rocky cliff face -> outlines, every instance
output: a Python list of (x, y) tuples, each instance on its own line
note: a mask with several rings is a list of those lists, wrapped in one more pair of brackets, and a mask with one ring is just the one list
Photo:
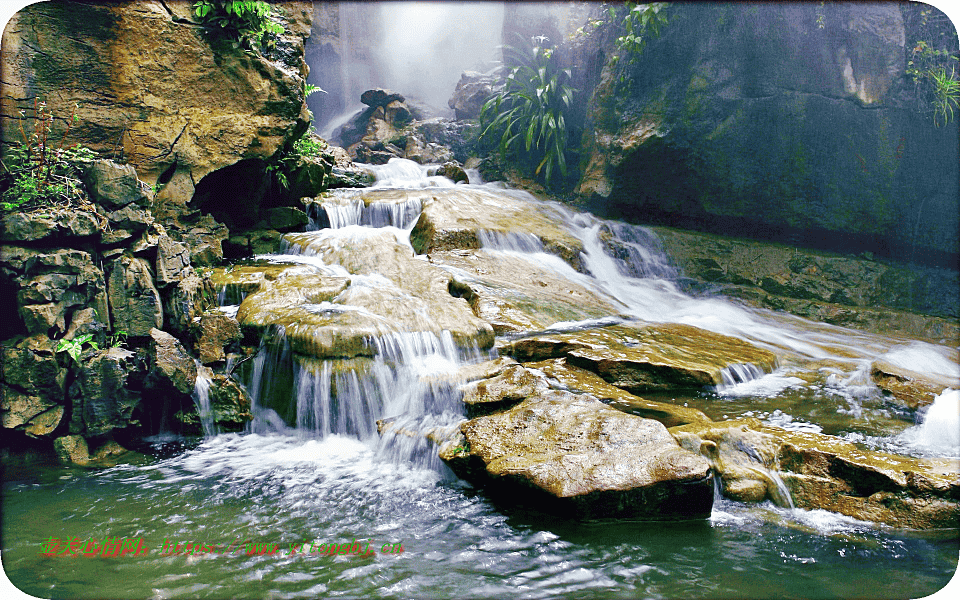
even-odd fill
[(34, 98), (45, 100), (51, 113), (65, 121), (75, 109), (78, 120), (67, 136), (66, 143), (79, 142), (106, 156), (134, 165), (140, 178), (149, 184), (164, 183), (156, 202), (183, 205), (193, 196), (194, 187), (205, 175), (244, 159), (266, 159), (305, 130), (310, 121), (303, 95), (307, 66), (303, 59), (304, 38), (309, 37), (312, 6), (310, 2), (283, 2), (281, 16), (286, 32), (267, 56), (232, 48), (212, 38), (190, 18), (191, 2), (148, 2), (38, 3), (25, 8), (12, 18), (3, 35), (2, 70), (2, 132), (4, 142), (20, 139), (17, 116), (23, 108), (31, 118)]
[[(0, 126), (4, 149), (35, 131), (34, 100), (40, 99), (55, 118), (50, 139), (89, 146), (102, 156), (81, 168), (85, 198), (75, 207), (0, 214), (0, 304), (10, 312), (0, 326), (0, 443), (6, 446), (41, 440), (75, 463), (102, 458), (146, 433), (172, 427), (199, 430), (201, 419), (190, 396), (208, 383), (213, 420), (237, 430), (250, 418), (247, 393), (229, 376), (199, 366), (196, 357), (222, 371), (227, 352), (236, 352), (240, 324), (215, 310), (216, 294), (205, 268), (220, 263), (228, 231), (194, 198), (196, 189), (225, 188), (227, 179), (264, 179), (265, 164), (304, 133), (310, 118), (304, 99), (304, 38), (309, 35), (312, 6), (309, 2), (286, 2), (276, 8), (285, 30), (268, 51), (246, 51), (212, 35), (191, 19), (191, 2), (63, 2), (34, 4), (17, 13), (3, 33)], [(257, 195), (231, 197), (232, 212), (259, 219)], [(310, 165), (297, 165), (290, 178), (297, 190), (306, 186), (293, 175), (311, 174)], [(329, 169), (315, 164), (314, 183), (306, 187), (317, 188)]]
[[(578, 189), (594, 210), (613, 216), (742, 236), (757, 236), (845, 251), (872, 251), (883, 257), (955, 265), (958, 248), (958, 140), (956, 123), (935, 127), (927, 100), (918, 100), (913, 81), (905, 72), (909, 54), (918, 37), (911, 24), (910, 8), (892, 4), (848, 4), (822, 8), (819, 16), (817, 3), (740, 5), (674, 4), (660, 40), (651, 41), (633, 65), (605, 66), (590, 100), (583, 139), (583, 174)], [(615, 50), (609, 37), (605, 47), (582, 50), (582, 55), (608, 58)]]

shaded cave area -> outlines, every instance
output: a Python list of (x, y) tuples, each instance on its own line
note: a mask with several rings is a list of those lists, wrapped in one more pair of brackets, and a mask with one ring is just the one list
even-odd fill
[(261, 159), (244, 159), (234, 164), (209, 173), (198, 182), (190, 206), (226, 225), (232, 234), (255, 228), (262, 219), (263, 214), (267, 209), (280, 206), (284, 198), (275, 176), (267, 171), (267, 162)]

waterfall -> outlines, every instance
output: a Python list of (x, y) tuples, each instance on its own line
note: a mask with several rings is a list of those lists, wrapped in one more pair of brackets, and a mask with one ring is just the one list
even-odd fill
[[(489, 71), (500, 57), (504, 7), (502, 2), (394, 2), (382, 3), (340, 2), (337, 9), (339, 38), (336, 53), (340, 60), (326, 52), (307, 52), (307, 57), (315, 57), (309, 64), (314, 81), (322, 88), (338, 94), (329, 109), (318, 112), (317, 119), (326, 132), (335, 131), (335, 122), (345, 123), (344, 115), (352, 115), (362, 108), (358, 101), (362, 91), (376, 87), (392, 89), (423, 103), (437, 116), (453, 116), (447, 104), (463, 71)], [(463, 23), (471, 23), (470, 28), (459, 27)]]
[(197, 360), (197, 375), (194, 392), (192, 394), (199, 417), (203, 433), (205, 437), (211, 437), (217, 433), (217, 427), (214, 421), (214, 417), (210, 401), (209, 394), (210, 386), (212, 382), (212, 371), (208, 368), (203, 366)]

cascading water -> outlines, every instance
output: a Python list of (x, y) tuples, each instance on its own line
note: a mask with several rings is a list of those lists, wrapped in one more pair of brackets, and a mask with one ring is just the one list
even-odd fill
[[(444, 439), (463, 419), (457, 373), (462, 365), (492, 357), (417, 318), (419, 326), (401, 330), (385, 320), (349, 358), (307, 356), (296, 350), (305, 333), (297, 321), (265, 328), (261, 350), (237, 367), (255, 404), (255, 420), (246, 434), (215, 434), (178, 456), (96, 471), (64, 470), (51, 473), (50, 482), (15, 481), (4, 501), (4, 523), (28, 524), (14, 535), (5, 529), (4, 568), (37, 577), (37, 595), (80, 596), (94, 585), (103, 597), (475, 597), (808, 597), (821, 587), (825, 596), (889, 597), (892, 580), (899, 594), (920, 596), (942, 585), (956, 566), (956, 537), (899, 532), (820, 510), (790, 510), (788, 493), (774, 466), (763, 469), (783, 504), (755, 507), (718, 496), (710, 521), (694, 523), (569, 522), (535, 512), (496, 505), (443, 470), (432, 438)], [(788, 361), (824, 359), (815, 385), (781, 370), (762, 375), (745, 364), (729, 366), (730, 387), (676, 398), (679, 403), (712, 402), (734, 415), (753, 412), (770, 422), (792, 391), (832, 414), (856, 401), (865, 415), (877, 411), (860, 392), (860, 365), (884, 357), (910, 367), (924, 361), (945, 371), (954, 366), (946, 350), (923, 344), (911, 345), (736, 306), (717, 298), (694, 298), (680, 291), (669, 263), (646, 232), (549, 207), (584, 245), (579, 264), (544, 251), (546, 245), (525, 235), (480, 234), (485, 255), (528, 261), (607, 297), (616, 314), (551, 324), (550, 331), (574, 331), (634, 320), (685, 322), (774, 348)], [(338, 190), (313, 207), (314, 230), (288, 237), (287, 254), (260, 257), (260, 263), (290, 279), (317, 274), (350, 281), (357, 299), (376, 290), (414, 304), (383, 274), (363, 272), (337, 251), (369, 239), (411, 256), (410, 231), (421, 208), (441, 194), (473, 194), (482, 207), (529, 195), (491, 185), (425, 186), (420, 175), (404, 189)], [(135, 560), (87, 561), (37, 556), (37, 544), (52, 534), (86, 537), (142, 537), (152, 552)], [(376, 324), (369, 306), (352, 305), (339, 296), (305, 303), (307, 314), (340, 319), (358, 315)], [(920, 437), (930, 436), (944, 405), (949, 418), (956, 417), (956, 392), (943, 393), (918, 427)], [(310, 554), (303, 547), (356, 542), (375, 550), (371, 557)], [(212, 547), (214, 552), (162, 555), (163, 541)], [(809, 418), (831, 427), (822, 410)], [(269, 555), (256, 553), (264, 544), (280, 548)]]
[(212, 380), (212, 372), (207, 368), (198, 363), (198, 372), (193, 395), (204, 436), (208, 437), (213, 435), (218, 431), (214, 421), (209, 395), (209, 391)]

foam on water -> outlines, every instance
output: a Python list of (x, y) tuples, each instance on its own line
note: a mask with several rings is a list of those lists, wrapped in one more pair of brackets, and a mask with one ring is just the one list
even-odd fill
[(772, 397), (777, 395), (787, 388), (804, 384), (803, 380), (798, 378), (784, 375), (776, 371), (769, 374), (765, 374), (752, 364), (753, 369), (746, 376), (742, 376), (737, 380), (727, 382), (727, 369), (723, 370), (725, 384), (717, 387), (716, 391), (720, 396), (729, 397), (743, 397), (747, 396), (764, 397)]
[(933, 455), (960, 458), (960, 390), (945, 390), (942, 394), (938, 395), (933, 402), (921, 416), (918, 424), (904, 431), (899, 437), (900, 441)]

